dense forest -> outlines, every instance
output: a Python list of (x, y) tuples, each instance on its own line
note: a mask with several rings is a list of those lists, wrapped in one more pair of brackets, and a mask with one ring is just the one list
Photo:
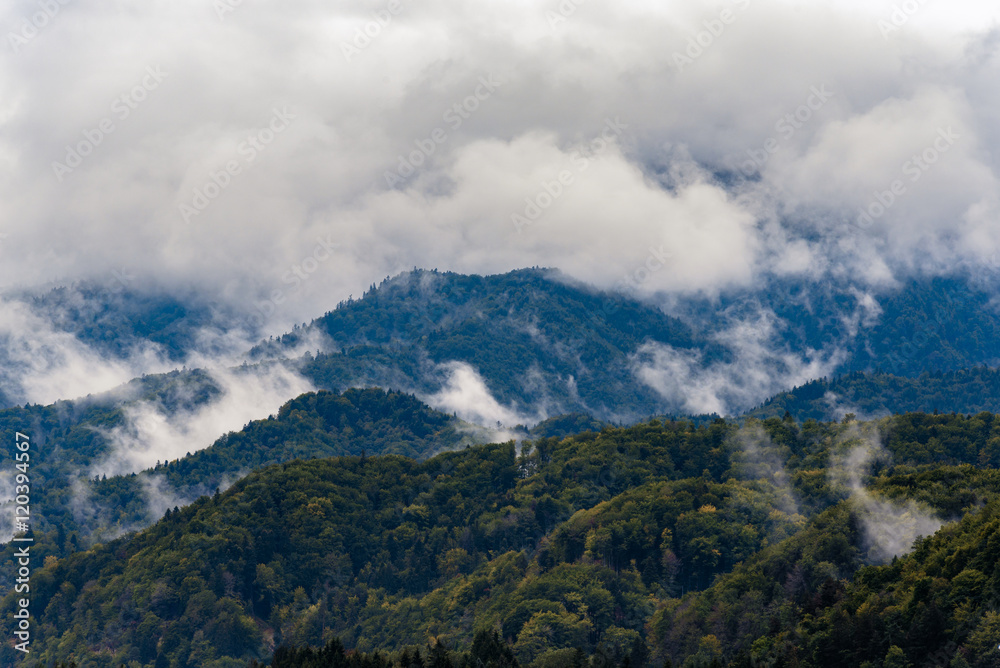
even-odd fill
[(925, 372), (916, 377), (904, 377), (882, 372), (856, 372), (832, 379), (818, 379), (774, 396), (746, 414), (760, 418), (783, 416), (786, 411), (801, 422), (808, 419), (825, 420), (840, 419), (846, 413), (875, 417), (908, 412), (976, 413), (984, 411), (1000, 412), (1000, 369), (984, 367), (947, 372)]
[[(485, 277), (418, 271), (391, 278), (312, 323), (256, 347), (236, 376), (287, 365), (323, 390), (294, 398), (271, 416), (135, 475), (91, 478), (84, 472), (111, 452), (113, 431), (127, 425), (131, 408), (145, 403), (173, 415), (190, 414), (218, 400), (225, 390), (210, 372), (189, 370), (146, 376), (105, 395), (0, 410), (0, 438), (28, 428), (46, 455), (33, 465), (34, 502), (46, 510), (34, 523), (33, 605), (39, 621), (31, 660), (129, 668), (241, 668), (252, 663), (420, 668), (480, 666), (601, 667), (1000, 665), (1000, 655), (991, 654), (1000, 584), (989, 566), (1000, 462), (1000, 376), (995, 369), (996, 316), (987, 288), (959, 278), (914, 282), (870, 300), (841, 286), (807, 293), (772, 285), (761, 300), (723, 294), (714, 305), (692, 299), (674, 304), (675, 317), (631, 297), (594, 291), (549, 271), (537, 269)], [(636, 350), (652, 341), (693, 353), (705, 364), (732, 361), (719, 332), (763, 308), (782, 319), (769, 346), (790, 351), (828, 346), (844, 349), (843, 375), (812, 381), (771, 398), (741, 417), (664, 415), (665, 400), (633, 376)], [(151, 341), (181, 358), (211, 321), (200, 309), (124, 291), (101, 313), (132, 346)], [(555, 415), (530, 429), (512, 424), (495, 433), (430, 409), (415, 397), (439, 391), (456, 361), (471, 364), (498, 401), (527, 414)], [(89, 301), (55, 290), (38, 303), (64, 314), (61, 327), (100, 348), (103, 329), (90, 327)], [(317, 341), (321, 350), (282, 360)], [(494, 433), (516, 440), (486, 445)], [(0, 663), (18, 659), (3, 646)], [(361, 385), (407, 390), (349, 389)]]
[[(121, 408), (100, 403), (88, 406), (66, 402), (50, 407), (30, 407), (0, 411), (0, 435), (12, 443), (15, 431), (29, 425), (40, 452), (32, 471), (38, 506), (46, 508), (46, 514), (35, 523), (38, 557), (61, 557), (91, 543), (148, 526), (160, 517), (151, 515), (160, 496), (191, 501), (256, 468), (285, 461), (345, 455), (396, 453), (423, 460), (441, 450), (452, 449), (477, 441), (475, 437), (484, 431), (429, 408), (409, 394), (370, 389), (345, 391), (342, 395), (323, 391), (304, 395), (284, 405), (276, 416), (249, 423), (240, 432), (227, 434), (207, 448), (137, 474), (90, 479), (81, 477), (79, 471), (108, 453), (109, 446), (98, 427), (108, 429), (121, 421)], [(164, 398), (172, 395), (162, 387), (163, 378), (151, 379), (147, 390)], [(183, 400), (194, 403), (200, 401), (185, 378)], [(9, 573), (0, 571), (0, 587), (8, 583)], [(8, 559), (15, 547), (9, 544), (2, 549)], [(214, 386), (206, 378), (202, 390), (213, 391)], [(170, 407), (181, 411), (179, 402)]]
[[(717, 300), (697, 297), (679, 298), (665, 310), (627, 295), (595, 291), (551, 270), (531, 269), (495, 276), (470, 276), (432, 271), (413, 271), (388, 279), (305, 326), (253, 349), (253, 358), (281, 355), (318, 336), (324, 343), (322, 353), (303, 361), (303, 373), (324, 389), (342, 389), (355, 382), (432, 391), (442, 384), (440, 364), (456, 361), (468, 363), (480, 373), (489, 389), (501, 402), (527, 410), (546, 405), (550, 413), (585, 412), (610, 421), (634, 421), (678, 408), (634, 376), (636, 353), (645, 345), (657, 343), (694, 356), (703, 368), (734, 363), (738, 353), (726, 342), (729, 329), (753, 322), (752, 329), (772, 327), (774, 331), (760, 342), (776, 355), (772, 372), (780, 370), (782, 357), (821, 351), (840, 361), (831, 371), (835, 374), (866, 372), (878, 379), (890, 374), (901, 379), (869, 392), (885, 391), (884, 399), (869, 401), (871, 413), (934, 409), (926, 404), (941, 403), (940, 410), (970, 412), (996, 407), (1000, 399), (989, 379), (973, 389), (994, 389), (985, 399), (960, 386), (961, 378), (952, 378), (952, 384), (916, 379), (925, 374), (960, 372), (1000, 363), (1000, 317), (992, 288), (966, 276), (917, 280), (872, 295), (848, 284), (804, 286), (777, 281), (762, 287), (720, 295)], [(788, 409), (800, 419), (828, 417), (837, 408), (793, 405)], [(973, 402), (965, 405), (948, 392), (957, 388)], [(922, 401), (913, 401), (913, 392), (925, 394)], [(948, 399), (937, 403), (939, 393)]]
[(470, 364), (480, 374), (493, 396), (501, 403), (531, 415), (541, 408), (549, 415), (582, 411), (612, 421), (643, 419), (662, 411), (664, 400), (651, 388), (635, 381), (629, 359), (643, 342), (656, 341), (685, 349), (696, 345), (689, 327), (654, 307), (622, 295), (598, 292), (547, 270), (523, 270), (487, 277), (423, 271), (403, 274), (370, 289), (361, 299), (345, 302), (312, 324), (253, 349), (252, 359), (280, 355), (319, 333), (326, 347), (302, 363), (301, 372), (319, 387), (337, 390), (357, 383), (393, 387), (404, 387), (431, 393), (445, 383), (448, 364), (456, 361)]
[[(571, 436), (471, 447), (420, 461), (399, 455), (343, 457), (279, 463), (256, 471), (227, 490), (178, 509), (144, 531), (53, 560), (32, 576), (40, 621), (33, 659), (99, 666), (244, 666), (251, 660), (266, 661), (280, 648), (326, 647), (333, 640), (371, 657), (440, 645), (459, 663), (481, 633), (496, 633), (519, 664), (543, 666), (596, 664), (754, 665), (768, 656), (812, 666), (829, 665), (823, 652), (840, 651), (844, 665), (861, 665), (875, 649), (909, 663), (952, 642), (957, 658), (972, 654), (992, 571), (976, 560), (957, 569), (976, 568), (964, 589), (934, 593), (915, 614), (903, 610), (893, 633), (875, 634), (867, 654), (847, 649), (839, 619), (861, 614), (847, 604), (863, 594), (894, 608), (932, 553), (940, 564), (962, 549), (958, 536), (982, 534), (982, 528), (939, 533), (935, 550), (907, 552), (922, 528), (965, 517), (958, 527), (985, 527), (991, 520), (1000, 462), (1000, 417), (985, 413), (973, 416), (908, 414), (871, 423), (770, 420), (701, 425), (660, 420)], [(326, 409), (309, 396), (282, 410), (281, 421), (301, 410), (306, 426)], [(969, 627), (932, 636), (922, 631), (936, 616), (959, 615)], [(897, 544), (888, 549), (869, 525), (873, 516), (898, 527)], [(873, 455), (866, 465), (844, 473), (859, 451)], [(313, 661), (305, 650), (288, 650), (289, 661)]]

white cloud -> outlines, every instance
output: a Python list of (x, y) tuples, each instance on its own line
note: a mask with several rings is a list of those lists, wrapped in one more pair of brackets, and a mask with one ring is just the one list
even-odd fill
[(309, 382), (279, 363), (231, 370), (217, 369), (209, 371), (213, 381), (222, 391), (215, 400), (200, 406), (190, 413), (174, 411), (167, 415), (157, 403), (142, 402), (125, 406), (126, 425), (112, 429), (108, 436), (113, 449), (107, 457), (91, 466), (89, 475), (118, 475), (141, 471), (155, 466), (157, 461), (164, 462), (180, 458), (208, 447), (227, 432), (241, 430), (249, 421), (265, 418), (290, 399), (313, 389)]
[(454, 413), (463, 420), (487, 426), (492, 425), (498, 422), (507, 427), (538, 422), (541, 418), (526, 417), (510, 407), (503, 406), (492, 395), (478, 372), (468, 363), (454, 361), (441, 365), (443, 371), (449, 375), (441, 390), (423, 399), (432, 407), (446, 413)]
[[(0, 215), (4, 240), (0, 284), (77, 278), (124, 265), (168, 283), (198, 284), (249, 308), (278, 289), (285, 297), (271, 325), (275, 331), (320, 313), (369, 282), (413, 265), (489, 272), (533, 263), (557, 266), (608, 287), (645, 262), (648, 247), (673, 243), (674, 263), (651, 279), (650, 289), (711, 291), (764, 273), (814, 271), (810, 258), (835, 256), (844, 231), (834, 228), (872, 192), (888, 184), (904, 158), (931, 140), (939, 124), (961, 127), (962, 141), (894, 212), (881, 255), (897, 270), (945, 236), (945, 226), (962, 221), (938, 261), (996, 253), (995, 117), (997, 9), (969, 1), (956, 10), (926, 4), (896, 32), (884, 39), (876, 22), (892, 13), (893, 2), (805, 5), (774, 0), (728, 3), (738, 17), (691, 66), (678, 73), (673, 57), (722, 7), (704, 2), (671, 7), (634, 0), (610, 6), (584, 4), (552, 30), (546, 15), (552, 3), (487, 1), (472, 9), (450, 0), (405, 5), (401, 13), (349, 62), (341, 49), (384, 3), (342, 7), (306, 0), (290, 4), (244, 3), (222, 19), (202, 2), (70, 4), (18, 53), (0, 53), (0, 194), (8, 204)], [(513, 235), (508, 215), (569, 163), (568, 156), (616, 116), (630, 127), (533, 229)], [(742, 163), (818, 85), (827, 85), (837, 94), (775, 153), (758, 185), (715, 184), (709, 174)], [(383, 175), (440, 127), (448, 135), (402, 190), (388, 191)], [(185, 225), (177, 211), (230, 160), (242, 169), (202, 213)], [(51, 167), (107, 117), (116, 126), (60, 184)], [(282, 279), (329, 233), (342, 245), (335, 257), (295, 287)], [(249, 162), (240, 144), (265, 127), (282, 104), (294, 111), (295, 119)], [(454, 128), (444, 114), (474, 93), (480, 78), (492, 74), (505, 83)], [(166, 74), (122, 119), (119, 103), (142, 83), (149, 66)], [(6, 4), (0, 23), (13, 28), (38, 8), (28, 0)], [(775, 236), (756, 223), (776, 217), (787, 230)], [(834, 264), (871, 261), (844, 253)]]
[(877, 563), (884, 563), (911, 550), (914, 541), (918, 536), (929, 537), (945, 524), (941, 519), (923, 509), (912, 500), (899, 501), (880, 498), (871, 494), (864, 485), (863, 478), (867, 475), (873, 462), (880, 459), (885, 460), (891, 457), (881, 444), (881, 439), (874, 427), (868, 427), (864, 434), (855, 422), (844, 436), (844, 443), (857, 442), (831, 462), (830, 477), (835, 484), (848, 490), (858, 512), (868, 549), (868, 558)]
[(730, 415), (753, 408), (761, 399), (819, 377), (826, 376), (844, 360), (845, 352), (837, 347), (822, 351), (806, 350), (800, 355), (775, 342), (779, 322), (772, 312), (760, 309), (756, 314), (732, 322), (729, 328), (714, 335), (717, 342), (723, 345), (731, 359), (706, 360), (704, 351), (677, 349), (667, 344), (652, 342), (643, 345), (633, 359), (633, 372), (639, 380), (657, 391), (674, 411), (685, 413)]

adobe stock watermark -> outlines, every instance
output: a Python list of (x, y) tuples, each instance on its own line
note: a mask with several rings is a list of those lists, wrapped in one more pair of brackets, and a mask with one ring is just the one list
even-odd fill
[(657, 247), (649, 246), (646, 260), (633, 270), (623, 275), (622, 280), (616, 282), (613, 289), (622, 294), (637, 294), (643, 285), (656, 273), (665, 268), (675, 255), (662, 244)]
[[(940, 159), (943, 154), (948, 152), (960, 136), (950, 126), (946, 128), (938, 128), (936, 137), (922, 152), (915, 154), (900, 167), (902, 175), (908, 177), (909, 183), (916, 183)], [(874, 190), (872, 201), (866, 207), (859, 209), (854, 224), (861, 229), (867, 229), (907, 193), (907, 184), (900, 178), (892, 181), (885, 190)]]
[(220, 22), (224, 21), (227, 15), (243, 5), (244, 0), (214, 0), (213, 4), (217, 17)]
[(385, 8), (377, 10), (371, 14), (372, 18), (362, 26), (356, 27), (355, 32), (350, 42), (342, 41), (340, 45), (341, 51), (348, 63), (371, 45), (404, 9), (404, 5), (401, 0), (388, 0)]
[[(339, 245), (332, 240), (332, 235), (328, 234), (324, 237), (318, 237), (312, 252), (297, 263), (292, 265), (281, 277), (282, 283), (289, 286), (289, 291), (295, 291), (317, 271), (322, 264), (326, 262), (333, 256), (333, 252)], [(248, 317), (248, 323), (253, 327), (262, 327), (270, 317), (274, 314), (278, 307), (287, 301), (287, 295), (285, 290), (279, 288), (271, 291), (266, 300), (256, 304), (257, 312)]]
[(926, 4), (927, 0), (906, 0), (900, 4), (894, 4), (888, 18), (880, 18), (877, 22), (877, 26), (884, 39), (888, 40), (891, 34), (902, 29), (919, 10)]
[(15, 31), (8, 32), (8, 41), (14, 53), (17, 54), (46, 27), (50, 24), (61, 11), (63, 7), (69, 4), (72, 0), (37, 0), (39, 11), (21, 19), (19, 28)]
[[(704, 29), (689, 37), (687, 44), (683, 52), (675, 51), (671, 56), (678, 73), (682, 73), (685, 69), (690, 66), (715, 44), (717, 39), (721, 37), (729, 26), (735, 23), (739, 15), (732, 9), (727, 7), (720, 10), (716, 17), (703, 21), (702, 25)], [(752, 0), (733, 0), (733, 3), (740, 12), (744, 11), (749, 8)]]
[(148, 66), (141, 81), (129, 90), (115, 98), (110, 106), (110, 115), (100, 120), (95, 127), (82, 130), (82, 139), (75, 144), (65, 146), (66, 152), (63, 162), (53, 161), (52, 168), (57, 181), (61, 182), (84, 162), (105, 139), (117, 129), (115, 121), (124, 122), (140, 104), (146, 100), (151, 92), (157, 89), (167, 75), (159, 66)]
[(516, 231), (520, 234), (523, 228), (534, 224), (566, 191), (570, 187), (574, 184), (577, 175), (587, 170), (593, 159), (603, 153), (622, 132), (629, 127), (617, 117), (613, 120), (606, 119), (605, 126), (598, 137), (591, 140), (587, 146), (590, 152), (576, 151), (569, 156), (575, 169), (575, 173), (569, 169), (560, 171), (551, 181), (543, 180), (540, 184), (540, 189), (536, 194), (525, 199), (525, 208), (520, 212), (513, 212), (510, 217)]
[(780, 148), (783, 142), (790, 140), (812, 117), (815, 112), (819, 111), (834, 94), (828, 89), (825, 83), (818, 87), (810, 86), (810, 93), (803, 103), (794, 112), (785, 114), (775, 122), (774, 127), (780, 138), (770, 137), (763, 143), (762, 149), (748, 149), (746, 152), (750, 159), (745, 161), (741, 166), (741, 172), (748, 177), (754, 176)]
[(554, 33), (559, 25), (566, 22), (570, 17), (574, 15), (579, 7), (584, 4), (587, 0), (561, 0), (557, 8), (558, 11), (546, 10), (545, 17), (549, 26), (550, 32)]
[[(414, 140), (416, 148), (407, 155), (399, 154), (397, 168), (393, 171), (385, 171), (384, 176), (387, 186), (393, 188), (409, 179), (449, 138), (448, 130), (442, 127), (436, 127), (426, 138)], [(472, 93), (449, 107), (443, 114), (442, 119), (448, 126), (452, 132), (456, 131), (480, 108), (481, 104), (489, 99), (503, 84), (491, 74), (479, 77), (477, 86)]]
[(284, 105), (281, 109), (273, 108), (271, 118), (266, 125), (247, 136), (237, 147), (237, 154), (240, 159), (230, 159), (219, 169), (210, 171), (203, 185), (194, 189), (190, 203), (180, 203), (179, 208), (180, 214), (185, 223), (190, 223), (191, 219), (199, 215), (232, 184), (233, 179), (254, 163), (262, 152), (281, 134), (288, 128), (297, 116)]
[(112, 279), (110, 283), (109, 291), (113, 294), (119, 294), (128, 289), (130, 283), (136, 279), (135, 275), (130, 272), (124, 265), (120, 270), (112, 270)]

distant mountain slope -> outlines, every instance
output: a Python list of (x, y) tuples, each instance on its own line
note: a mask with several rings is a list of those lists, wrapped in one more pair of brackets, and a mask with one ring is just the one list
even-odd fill
[[(974, 509), (997, 494), (997, 474), (953, 463), (1000, 461), (1000, 418), (986, 413), (972, 417), (909, 415), (881, 420), (877, 425), (755, 422), (742, 431), (721, 420), (700, 429), (686, 422), (654, 422), (559, 440), (546, 438), (519, 454), (512, 443), (475, 447), (419, 462), (398, 456), (351, 457), (280, 464), (257, 471), (214, 498), (205, 497), (138, 534), (51, 562), (33, 575), (34, 602), (42, 611), (33, 649), (39, 660), (196, 666), (227, 665), (266, 655), (276, 643), (321, 644), (338, 634), (349, 647), (394, 649), (438, 636), (451, 648), (467, 648), (476, 630), (498, 628), (522, 663), (575, 647), (634, 655), (637, 641), (679, 661), (726, 648), (703, 638), (724, 628), (742, 643), (745, 632), (764, 634), (786, 623), (765, 610), (766, 596), (805, 601), (815, 609), (837, 601), (838, 578), (849, 578), (865, 561), (864, 509), (854, 511), (852, 492), (835, 482), (839, 458), (864, 442), (863, 430), (878, 427), (898, 465), (884, 462), (866, 484), (877, 499), (917, 501), (949, 517)], [(308, 398), (298, 405), (311, 417), (321, 406)], [(743, 626), (727, 614), (753, 609)], [(721, 574), (727, 594), (720, 598), (716, 585)]]
[(894, 286), (870, 287), (844, 279), (831, 283), (793, 282), (774, 280), (767, 284), (725, 291), (717, 297), (688, 296), (675, 299), (669, 310), (703, 334), (724, 330), (729, 322), (755, 322), (762, 312), (776, 315), (775, 334), (783, 345), (800, 354), (810, 349), (840, 348), (845, 357), (832, 373), (875, 370), (911, 378), (926, 372), (959, 370), (983, 365), (1000, 367), (1000, 285), (995, 278), (957, 273), (953, 276), (904, 280)]
[(860, 416), (875, 417), (889, 414), (910, 412), (977, 413), (983, 411), (1000, 412), (1000, 369), (979, 368), (947, 372), (924, 373), (914, 378), (897, 376), (885, 373), (853, 373), (830, 380), (818, 379), (768, 399), (759, 407), (749, 411), (746, 415), (762, 418), (784, 415), (787, 410), (796, 420), (816, 419), (821, 421), (841, 418), (846, 413), (855, 413)]
[[(111, 431), (127, 424), (126, 410), (143, 402), (155, 401), (164, 411), (175, 413), (190, 411), (218, 396), (220, 389), (208, 374), (202, 371), (175, 372), (136, 379), (113, 392), (72, 401), (61, 401), (49, 406), (29, 405), (0, 410), (0, 439), (8, 443), (14, 442), (14, 434), (19, 431), (30, 435), (33, 449), (31, 470), (34, 502), (47, 510), (36, 518), (42, 524), (36, 528), (48, 530), (62, 524), (70, 533), (74, 524), (71, 503), (74, 479), (86, 475), (91, 465), (111, 454)], [(10, 529), (9, 518), (0, 527)], [(3, 472), (5, 477), (11, 473), (10, 469)]]
[[(577, 411), (611, 422), (634, 422), (656, 414), (719, 413), (739, 414), (781, 391), (818, 377), (868, 370), (906, 377), (1000, 364), (1000, 305), (996, 286), (984, 278), (964, 276), (915, 280), (877, 289), (850, 283), (819, 284), (776, 281), (710, 296), (693, 295), (649, 297), (649, 301), (598, 290), (549, 269), (524, 269), (485, 277), (415, 269), (387, 280), (303, 327), (252, 349), (249, 361), (317, 352), (299, 360), (301, 369), (318, 387), (339, 391), (356, 386), (379, 386), (431, 396), (452, 387), (460, 395), (478, 381), (498, 404), (470, 417), (485, 422), (529, 422)], [(151, 345), (175, 362), (196, 350), (209, 358), (245, 335), (246, 318), (201, 296), (145, 288), (124, 282), (110, 286), (83, 284), (19, 296), (60, 331), (68, 332), (96, 353), (118, 361)], [(27, 361), (0, 368), (0, 394), (8, 390), (7, 404), (16, 398), (19, 376), (31, 372)], [(0, 358), (13, 354), (0, 339)]]
[[(430, 395), (447, 386), (458, 362), (469, 366), (497, 401), (527, 419), (581, 411), (605, 420), (630, 422), (654, 414), (704, 413), (747, 410), (774, 392), (822, 374), (828, 376), (856, 371), (891, 373), (904, 378), (1000, 363), (1000, 309), (995, 287), (960, 276), (911, 281), (892, 288), (870, 289), (845, 282), (834, 285), (773, 283), (751, 289), (731, 290), (715, 297), (685, 296), (670, 300), (665, 310), (631, 297), (597, 291), (570, 280), (553, 270), (527, 269), (494, 276), (472, 276), (416, 270), (389, 279), (302, 328), (254, 348), (254, 358), (280, 356), (309, 341), (321, 341), (322, 353), (303, 361), (303, 372), (321, 387), (339, 390), (356, 384), (395, 387)], [(896, 397), (885, 397), (888, 410), (924, 409), (923, 405), (899, 404)], [(973, 412), (986, 403), (962, 407)]]
[(644, 342), (654, 341), (687, 350), (696, 344), (689, 327), (656, 308), (624, 296), (598, 292), (551, 271), (530, 269), (493, 276), (471, 276), (423, 270), (402, 274), (367, 292), (362, 299), (347, 302), (309, 325), (252, 350), (253, 358), (280, 355), (320, 333), (328, 341), (326, 353), (308, 359), (301, 370), (319, 386), (337, 390), (354, 384), (377, 385), (433, 394), (447, 384), (455, 361), (468, 364), (481, 376), (493, 398), (529, 419), (573, 412), (589, 413), (602, 419), (635, 420), (663, 411), (664, 399), (633, 376), (631, 357)]
[(178, 361), (194, 350), (211, 351), (199, 336), (205, 329), (228, 330), (245, 323), (222, 304), (191, 290), (181, 293), (140, 286), (124, 272), (115, 272), (116, 278), (105, 284), (93, 282), (80, 282), (39, 293), (35, 292), (15, 295), (44, 317), (58, 330), (72, 334), (98, 352), (120, 358), (129, 356), (136, 347), (146, 343), (156, 344), (168, 359)]
[(252, 340), (260, 334), (232, 308), (194, 291), (178, 292), (132, 284), (128, 276), (108, 286), (86, 281), (44, 290), (0, 293), (0, 408), (23, 404), (27, 401), (71, 400), (95, 390), (109, 389), (113, 384), (147, 372), (167, 370), (191, 359), (229, 359), (243, 351), (243, 341)]
[(905, 282), (898, 290), (875, 295), (882, 313), (871, 327), (860, 326), (859, 335), (852, 349), (851, 361), (844, 370), (876, 370), (912, 377), (928, 372), (948, 372), (985, 365), (994, 368), (1000, 366), (1000, 285), (962, 276)]

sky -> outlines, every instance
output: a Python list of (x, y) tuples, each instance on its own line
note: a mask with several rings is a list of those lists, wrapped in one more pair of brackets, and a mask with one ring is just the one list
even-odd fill
[(817, 280), (845, 276), (866, 286), (885, 286), (904, 276), (1000, 265), (997, 149), (1000, 145), (1000, 10), (993, 2), (822, 2), (764, 1), (678, 2), (570, 0), (424, 1), (115, 0), (17, 0), (3, 3), (0, 16), (0, 289), (124, 277), (192, 288), (260, 315), (273, 334), (319, 315), (383, 278), (414, 267), (492, 274), (526, 266), (550, 266), (604, 288), (629, 286), (645, 294), (710, 294), (775, 276)]

